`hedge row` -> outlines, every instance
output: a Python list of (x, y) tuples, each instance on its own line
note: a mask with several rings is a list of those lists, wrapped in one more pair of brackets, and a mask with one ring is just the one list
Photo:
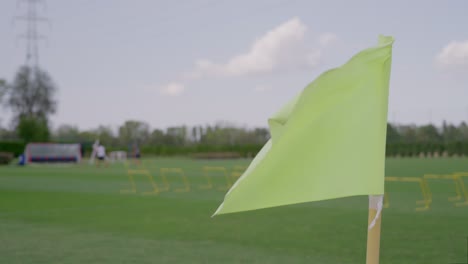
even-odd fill
[(386, 150), (386, 156), (418, 156), (422, 154), (427, 155), (433, 155), (435, 152), (439, 155), (453, 156), (468, 155), (468, 142), (461, 142), (440, 143), (387, 143)]
[(12, 161), (13, 157), (13, 153), (5, 152), (0, 152), (0, 165), (6, 165), (10, 163)]
[(3, 142), (0, 142), (0, 152), (6, 152), (13, 153), (15, 157), (16, 157), (23, 153), (25, 148), (25, 144), (24, 142), (14, 141), (7, 141)]
[[(172, 156), (177, 156), (186, 155), (191, 156), (198, 155), (201, 153), (237, 153), (241, 157), (252, 157), (259, 152), (263, 145), (246, 145), (224, 146), (216, 146), (197, 144), (199, 145), (185, 146), (144, 146), (140, 149), (143, 155)], [(422, 153), (427, 154), (439, 153), (440, 155), (444, 154), (449, 156), (460, 155), (468, 156), (468, 142), (458, 141), (460, 142), (440, 143), (387, 143), (386, 150), (386, 156), (418, 156)], [(25, 151), (25, 143), (16, 141), (7, 141), (5, 142), (0, 142), (0, 152), (6, 152), (13, 153), (16, 157)], [(85, 155), (89, 155), (92, 149), (91, 144), (84, 144)], [(107, 151), (120, 150), (126, 151), (128, 148), (122, 148), (109, 146), (109, 147), (106, 146)]]
[(247, 145), (225, 146), (220, 146), (198, 145), (194, 145), (192, 146), (179, 147), (167, 146), (145, 146), (141, 148), (141, 152), (145, 155), (169, 156), (192, 155), (200, 155), (200, 153), (237, 153), (241, 157), (252, 157), (257, 154), (264, 145)]
[[(446, 144), (438, 143), (388, 143), (386, 147), (386, 156), (418, 156), (422, 153), (426, 155), (437, 153), (440, 155), (457, 156), (463, 155), (468, 156), (468, 142), (454, 142)], [(230, 146), (215, 146), (198, 145), (194, 146), (181, 147), (159, 146), (146, 146), (141, 149), (142, 153), (146, 154), (162, 156), (189, 155), (204, 153), (213, 153), (217, 152), (224, 153), (237, 153), (242, 157), (252, 157), (261, 150), (262, 145)]]

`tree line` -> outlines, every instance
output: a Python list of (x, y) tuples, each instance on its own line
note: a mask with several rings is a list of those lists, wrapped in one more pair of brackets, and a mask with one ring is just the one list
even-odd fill
[[(135, 120), (127, 120), (115, 130), (109, 126), (99, 126), (95, 129), (81, 130), (76, 126), (70, 125), (61, 125), (56, 129), (44, 134), (40, 141), (46, 141), (68, 143), (80, 143), (84, 145), (86, 150), (90, 150), (92, 144), (97, 139), (110, 150), (130, 150), (136, 144), (144, 154), (169, 155), (185, 154), (203, 152), (239, 152), (242, 156), (253, 155), (263, 146), (270, 137), (269, 130), (265, 128), (248, 128), (234, 125), (227, 122), (219, 122), (213, 125), (185, 126), (176, 126), (165, 129), (156, 128), (152, 129), (146, 122)], [(440, 128), (431, 124), (422, 126), (387, 124), (387, 144), (386, 151), (388, 156), (417, 156), (468, 155), (468, 125), (463, 122), (457, 125), (444, 123)], [(0, 128), (0, 141), (16, 141), (25, 142), (15, 130), (9, 130), (5, 128)]]
[(468, 125), (464, 122), (462, 122), (458, 125), (449, 124), (444, 121), (441, 127), (437, 127), (431, 124), (419, 126), (411, 125), (397, 125), (387, 124), (387, 141), (386, 152), (387, 156), (451, 156), (468, 155)]
[[(162, 155), (172, 155), (202, 152), (238, 152), (244, 156), (253, 155), (269, 138), (269, 131), (265, 128), (255, 128), (251, 129), (230, 124), (226, 122), (219, 122), (213, 125), (195, 126), (190, 127), (186, 125), (170, 127), (166, 129), (152, 128), (145, 122), (134, 120), (127, 120), (116, 130), (109, 126), (105, 126), (101, 125), (94, 129), (86, 130), (80, 130), (77, 126), (63, 124), (37, 141), (43, 142), (74, 143), (82, 143), (86, 151), (90, 151), (92, 145), (97, 139), (109, 150), (131, 150), (136, 144), (143, 153)], [(14, 129), (10, 130), (4, 128), (0, 128), (0, 149), (1, 147), (1, 142), (25, 142)]]
[[(57, 102), (54, 98), (57, 88), (48, 73), (38, 67), (21, 66), (11, 83), (0, 79), (0, 104), (12, 110), (13, 116), (11, 128), (0, 128), (0, 151), (14, 152), (16, 155), (24, 149), (24, 145), (29, 142), (65, 142), (81, 143), (88, 152), (96, 138), (110, 150), (125, 150), (130, 149), (137, 144), (143, 154), (172, 155), (211, 152), (235, 152), (243, 156), (253, 156), (270, 137), (268, 128), (255, 128), (251, 129), (234, 125), (227, 122), (219, 122), (213, 125), (185, 126), (185, 125), (170, 127), (166, 129), (152, 128), (146, 123), (138, 120), (127, 120), (116, 130), (111, 127), (102, 125), (90, 130), (80, 130), (77, 126), (64, 124), (51, 131), (48, 118), (56, 111)], [(457, 125), (444, 123), (440, 128), (431, 124), (419, 126), (413, 125), (387, 124), (387, 141), (386, 152), (387, 156), (441, 156), (468, 155), (468, 125), (463, 122)]]

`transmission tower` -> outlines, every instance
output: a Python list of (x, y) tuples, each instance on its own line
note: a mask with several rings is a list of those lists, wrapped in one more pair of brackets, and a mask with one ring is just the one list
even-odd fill
[(19, 0), (17, 5), (26, 4), (26, 13), (23, 15), (14, 17), (17, 20), (21, 20), (26, 22), (26, 30), (24, 34), (19, 35), (19, 37), (26, 40), (26, 65), (34, 67), (32, 68), (37, 68), (39, 63), (39, 50), (38, 43), (40, 39), (45, 39), (45, 36), (39, 34), (38, 29), (38, 23), (50, 21), (46, 18), (38, 15), (38, 9), (37, 11), (38, 4), (42, 3), (44, 4), (43, 0)]

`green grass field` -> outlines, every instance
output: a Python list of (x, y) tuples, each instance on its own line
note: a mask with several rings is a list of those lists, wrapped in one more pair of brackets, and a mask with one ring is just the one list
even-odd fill
[[(204, 184), (201, 168), (205, 166), (223, 166), (229, 169), (236, 165), (248, 165), (248, 160), (212, 161), (197, 161), (185, 159), (145, 159), (145, 166), (154, 173), (157, 184), (161, 184), (156, 167), (181, 167), (186, 173), (193, 189), (187, 193), (165, 192), (152, 196), (140, 194), (151, 190), (151, 185), (145, 176), (135, 176), (137, 194), (120, 192), (131, 187), (123, 164), (100, 168), (86, 165), (66, 166), (0, 167), (0, 263), (227, 263), (319, 263), (326, 264), (365, 263), (365, 253), (367, 222), (367, 197), (355, 197), (295, 205), (215, 217), (210, 217), (222, 200), (225, 192), (218, 190), (200, 190), (198, 186)], [(443, 264), (467, 262), (468, 207), (455, 207), (447, 198), (455, 194), (453, 181), (435, 180), (430, 182), (434, 203), (429, 211), (415, 212), (416, 201), (421, 199), (421, 191), (416, 183), (386, 183), (386, 189), (390, 198), (390, 207), (384, 210), (382, 226), (381, 263)], [(468, 159), (388, 159), (386, 176), (420, 177), (426, 173), (442, 174), (468, 170)], [(169, 177), (172, 187), (182, 187), (181, 179), (175, 174)], [(223, 177), (212, 174), (217, 187), (224, 184)]]

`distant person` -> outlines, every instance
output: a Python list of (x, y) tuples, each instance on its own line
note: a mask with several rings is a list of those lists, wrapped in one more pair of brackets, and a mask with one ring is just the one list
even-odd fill
[(26, 161), (25, 155), (23, 154), (21, 154), (18, 158), (18, 165), (23, 166), (25, 165)]
[(106, 152), (105, 148), (101, 143), (97, 148), (97, 161), (96, 165), (99, 166), (102, 162), (102, 164), (107, 165), (106, 160)]
[(96, 140), (92, 146), (92, 150), (91, 155), (89, 160), (89, 164), (94, 164), (97, 152), (97, 148), (98, 148), (100, 144), (99, 145), (99, 140)]
[(85, 158), (84, 157), (84, 148), (83, 143), (80, 143), (80, 151), (81, 159)]
[(140, 165), (141, 164), (140, 160), (141, 156), (140, 150), (138, 146), (138, 145), (135, 144), (133, 148), (133, 154), (134, 160), (136, 165)]

